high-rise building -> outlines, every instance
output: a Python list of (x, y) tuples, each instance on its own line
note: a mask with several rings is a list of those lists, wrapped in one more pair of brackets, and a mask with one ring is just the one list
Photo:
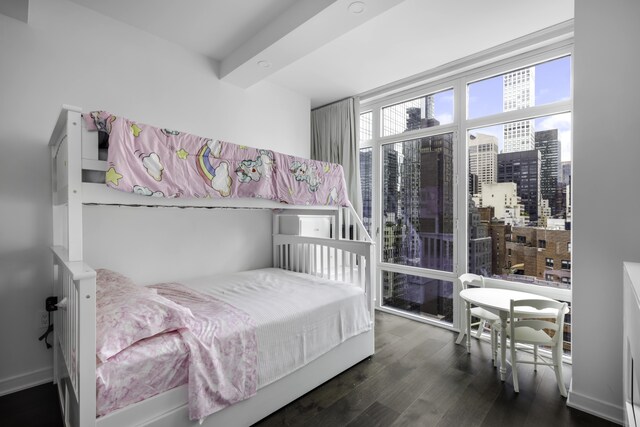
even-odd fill
[(382, 116), (383, 126), (383, 136), (393, 135), (410, 130), (433, 126), (439, 123), (433, 122), (435, 116), (434, 113), (434, 103), (435, 101), (433, 96), (425, 96), (384, 108)]
[(363, 211), (362, 214), (363, 224), (371, 236), (372, 234), (371, 226), (372, 216), (372, 180), (373, 182), (372, 173), (372, 148), (365, 148), (359, 150), (360, 162), (359, 161), (360, 169), (360, 175), (362, 199), (362, 207)]
[(478, 186), (478, 193), (482, 188), (482, 184), (491, 184), (497, 182), (497, 167), (498, 145), (498, 140), (495, 136), (478, 133), (476, 134), (469, 134), (468, 148), (469, 152), (469, 173), (473, 175), (477, 176)]
[(421, 143), (421, 139), (417, 139), (401, 143), (403, 160), (399, 172), (400, 190), (399, 194), (398, 207), (400, 218), (399, 224), (403, 227), (396, 230), (403, 235), (402, 246), (399, 250), (401, 256), (405, 258), (407, 265), (420, 266), (422, 250), (421, 243), (419, 238), (420, 224), (420, 214), (421, 206), (427, 201), (421, 197), (420, 186), (420, 182), (423, 168), (420, 150)]
[(422, 138), (420, 142), (420, 160), (421, 166), (418, 197), (420, 198), (419, 209), (413, 213), (417, 215), (419, 235), (422, 246), (421, 263), (423, 267), (447, 271), (453, 271), (453, 148), (453, 134), (445, 134), (432, 137)]
[(479, 208), (484, 208), (491, 207), (493, 211), (492, 215), (498, 220), (510, 225), (525, 225), (526, 221), (523, 215), (524, 209), (523, 205), (521, 204), (516, 183), (508, 182), (504, 183), (485, 184), (480, 193), (472, 197), (474, 204)]
[(469, 173), (469, 183), (468, 187), (469, 195), (474, 195), (479, 193), (480, 191), (479, 183), (477, 175)]
[(396, 222), (398, 214), (398, 178), (400, 170), (400, 163), (402, 163), (402, 154), (392, 147), (385, 147), (382, 152), (383, 162), (383, 167), (386, 172), (382, 175), (383, 201), (383, 221), (388, 222)]
[(562, 161), (561, 164), (561, 175), (560, 180), (562, 184), (566, 185), (570, 185), (571, 183), (571, 161)]
[[(449, 271), (453, 271), (453, 134), (436, 135), (383, 146), (383, 161), (386, 166), (384, 177), (384, 226), (383, 261), (393, 263)], [(388, 274), (383, 276), (383, 297), (385, 305), (439, 317), (452, 318), (452, 282), (448, 281), (427, 279), (416, 275)]]
[(480, 214), (473, 201), (469, 200), (469, 256), (469, 272), (485, 276), (491, 276), (492, 272), (491, 239), (489, 235), (488, 221), (483, 222)]
[(557, 215), (563, 207), (556, 202), (560, 201), (557, 195), (558, 184), (560, 176), (561, 145), (558, 139), (558, 129), (547, 130), (535, 132), (535, 149), (539, 151), (541, 156), (541, 165), (540, 186), (541, 198), (547, 200), (551, 211), (551, 215)]
[(555, 201), (556, 211), (554, 215), (555, 218), (561, 218), (566, 219), (569, 205), (570, 205), (567, 195), (570, 194), (571, 178), (571, 161), (563, 161), (560, 165), (559, 175), (556, 190), (556, 197)]
[(520, 198), (521, 202), (529, 216), (529, 221), (534, 222), (538, 220), (540, 204), (540, 180), (541, 160), (540, 151), (534, 150), (506, 153), (502, 153), (498, 155), (498, 183), (511, 182), (516, 183), (517, 187), (517, 193)]
[[(432, 137), (427, 137), (396, 144), (401, 151), (401, 164), (399, 170), (400, 189), (397, 195), (398, 210), (399, 214), (397, 232), (404, 235), (402, 248), (398, 248), (399, 256), (406, 260), (406, 264), (448, 271), (452, 271), (453, 189), (453, 138), (451, 133)], [(387, 204), (393, 204), (392, 199)]]
[(492, 270), (493, 274), (501, 275), (507, 273), (511, 266), (508, 262), (507, 257), (508, 253), (506, 247), (508, 237), (511, 233), (512, 226), (499, 221), (491, 221), (489, 224), (489, 231), (491, 239), (492, 249), (491, 255), (492, 257)]
[[(529, 107), (535, 105), (535, 67), (527, 68), (508, 73), (503, 76), (503, 111), (511, 111)], [(533, 120), (526, 120), (504, 124), (503, 130), (504, 135), (504, 140), (503, 153), (506, 153), (531, 150), (535, 148), (534, 139), (534, 124)]]
[(427, 98), (431, 100), (430, 107), (431, 112), (427, 112), (426, 118), (422, 116), (422, 109), (418, 107), (407, 108), (406, 131), (414, 130), (429, 127), (436, 126), (440, 124), (438, 120), (433, 117), (433, 98)]

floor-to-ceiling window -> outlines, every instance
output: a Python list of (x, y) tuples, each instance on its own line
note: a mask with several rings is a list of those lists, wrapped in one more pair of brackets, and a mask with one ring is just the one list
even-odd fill
[[(379, 95), (369, 101), (365, 98), (361, 105), (361, 171), (366, 208), (365, 219), (377, 243), (378, 308), (458, 328), (457, 275), (469, 272), (504, 280), (507, 286), (571, 301), (571, 105), (571, 43), (567, 40), (548, 47), (473, 67), (467, 63), (458, 72), (450, 70), (445, 78), (430, 75), (428, 84), (395, 87), (392, 95)], [(570, 348), (570, 324), (565, 332), (566, 348)]]
[(372, 123), (361, 151), (361, 170), (371, 161), (374, 176), (379, 177), (373, 186), (371, 209), (373, 213), (371, 223), (375, 221), (378, 246), (378, 281), (380, 289), (379, 301), (382, 307), (450, 325), (454, 323), (454, 295), (456, 236), (456, 214), (454, 201), (456, 192), (454, 154), (457, 144), (457, 135), (454, 125), (454, 88), (445, 86), (387, 100), (378, 107), (363, 113), (360, 123)]

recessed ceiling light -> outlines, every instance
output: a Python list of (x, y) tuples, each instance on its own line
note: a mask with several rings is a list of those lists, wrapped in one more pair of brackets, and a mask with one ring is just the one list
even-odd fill
[(355, 1), (357, 2), (353, 2), (348, 6), (348, 10), (352, 13), (355, 14), (359, 14), (365, 11), (365, 3), (361, 1)]
[(272, 64), (269, 61), (261, 60), (257, 62), (257, 65), (262, 68), (270, 68)]

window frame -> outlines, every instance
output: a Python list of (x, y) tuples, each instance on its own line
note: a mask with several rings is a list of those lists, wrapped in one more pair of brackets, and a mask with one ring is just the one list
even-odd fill
[[(530, 66), (570, 55), (570, 72), (573, 76), (574, 52), (572, 34), (557, 42), (549, 42), (544, 47), (530, 48), (525, 53), (521, 50), (486, 56), (479, 55), (475, 64), (471, 64), (467, 61), (461, 61), (462, 67), (448, 71), (446, 67), (441, 70), (436, 70), (421, 82), (411, 78), (385, 87), (388, 92), (376, 91), (361, 95), (360, 109), (362, 113), (372, 111), (372, 140), (361, 141), (360, 148), (372, 147), (372, 223), (373, 237), (377, 244), (375, 270), (375, 276), (378, 284), (382, 284), (382, 271), (410, 274), (454, 282), (453, 304), (454, 320), (451, 325), (396, 310), (381, 305), (382, 300), (381, 285), (377, 287), (376, 309), (389, 312), (458, 331), (463, 323), (463, 305), (458, 295), (460, 288), (456, 278), (467, 271), (469, 247), (468, 224), (468, 159), (467, 130), (509, 122), (567, 113), (573, 114), (573, 78), (571, 77), (570, 99), (469, 119), (467, 117), (467, 96), (468, 84)], [(437, 135), (453, 131), (454, 137), (453, 169), (454, 177), (453, 199), (454, 203), (453, 222), (454, 256), (452, 273), (380, 262), (382, 258), (382, 237), (380, 225), (382, 214), (382, 145)], [(443, 91), (453, 89), (453, 123), (414, 130), (388, 136), (382, 136), (382, 109), (406, 101)], [(535, 292), (548, 297), (571, 302), (571, 289), (536, 287)], [(530, 284), (506, 281), (501, 281), (504, 288), (533, 292)], [(443, 71), (439, 76), (436, 71)]]

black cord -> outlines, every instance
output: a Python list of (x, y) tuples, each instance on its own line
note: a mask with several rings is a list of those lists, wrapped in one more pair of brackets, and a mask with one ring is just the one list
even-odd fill
[(48, 315), (48, 325), (47, 330), (37, 339), (40, 341), (44, 340), (47, 349), (52, 348), (52, 345), (48, 343), (47, 338), (48, 340), (48, 335), (53, 332), (53, 326), (51, 322), (51, 312), (49, 312)]

